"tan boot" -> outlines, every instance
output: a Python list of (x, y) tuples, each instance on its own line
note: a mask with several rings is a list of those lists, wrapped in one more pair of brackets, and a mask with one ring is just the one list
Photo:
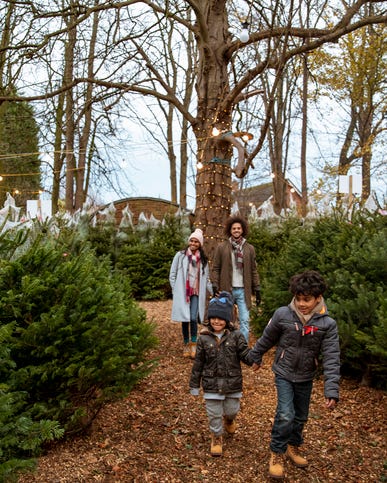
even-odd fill
[(283, 458), (283, 454), (279, 454), (277, 453), (271, 452), (269, 467), (269, 475), (271, 478), (278, 479), (283, 479), (285, 475), (284, 473)]
[(183, 349), (183, 357), (185, 358), (189, 358), (191, 356), (190, 345), (188, 344), (184, 344)]
[(288, 445), (286, 453), (286, 456), (292, 461), (294, 465), (301, 468), (305, 467), (309, 464), (308, 463), (307, 459), (303, 457), (300, 453), (300, 448), (296, 446)]
[(222, 456), (222, 436), (215, 436), (212, 432), (211, 439), (211, 456), (216, 457)]
[(191, 342), (190, 347), (190, 357), (191, 359), (195, 359), (196, 353), (196, 349), (197, 345), (196, 342)]
[(231, 419), (226, 417), (223, 418), (224, 426), (224, 428), (228, 434), (234, 434), (236, 430), (236, 423), (235, 419)]

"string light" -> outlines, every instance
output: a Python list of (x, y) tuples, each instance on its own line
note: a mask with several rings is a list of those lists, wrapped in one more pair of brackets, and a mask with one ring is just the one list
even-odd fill
[(239, 36), (240, 41), (244, 43), (248, 42), (249, 38), (249, 30), (248, 32), (249, 23), (245, 20), (241, 22), (241, 30)]
[(254, 136), (250, 133), (246, 131), (238, 131), (233, 133), (234, 137), (239, 137), (246, 143), (251, 140), (252, 140)]

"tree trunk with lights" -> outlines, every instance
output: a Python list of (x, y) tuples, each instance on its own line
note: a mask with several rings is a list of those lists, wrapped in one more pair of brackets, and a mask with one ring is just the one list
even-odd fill
[[(198, 98), (197, 122), (194, 128), (198, 148), (197, 155), (198, 169), (196, 181), (196, 193), (195, 226), (203, 230), (206, 240), (206, 250), (211, 259), (217, 244), (224, 238), (223, 231), (226, 220), (230, 213), (231, 203), (231, 166), (232, 146), (229, 141), (225, 139), (231, 130), (231, 105), (225, 105), (225, 99), (229, 93), (228, 68), (228, 63), (224, 56), (225, 48), (230, 39), (224, 1), (215, 0), (202, 0), (202, 8), (207, 11), (204, 16), (208, 22), (203, 30), (199, 29), (198, 41), (199, 57), (198, 75), (196, 87)], [(219, 129), (219, 136), (213, 136), (213, 128)]]

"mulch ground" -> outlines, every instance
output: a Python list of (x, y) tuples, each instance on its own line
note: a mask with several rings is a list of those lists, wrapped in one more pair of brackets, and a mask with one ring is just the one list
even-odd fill
[[(192, 362), (182, 358), (180, 325), (170, 323), (171, 301), (141, 303), (149, 318), (157, 323), (160, 346), (150, 355), (159, 357), (158, 367), (132, 391), (126, 399), (106, 406), (99, 414), (88, 434), (54, 444), (39, 460), (36, 472), (19, 478), (19, 483), (131, 482), (135, 483), (224, 482), (261, 482), (272, 481), (267, 476), (271, 422), (274, 414), (276, 401), (271, 364), (272, 353), (267, 355), (260, 371), (254, 372), (248, 367), (244, 366), (244, 393), (236, 434), (225, 438), (223, 458), (212, 458), (209, 452), (209, 431), (202, 397), (194, 397), (189, 394), (188, 383)], [(325, 410), (322, 380), (317, 380), (314, 386), (309, 419), (305, 431), (305, 449), (310, 463), (307, 469), (298, 469), (287, 461), (285, 482), (316, 482), (387, 482), (386, 427), (386, 393), (365, 387), (360, 387), (353, 381), (342, 380), (340, 405), (333, 411)]]

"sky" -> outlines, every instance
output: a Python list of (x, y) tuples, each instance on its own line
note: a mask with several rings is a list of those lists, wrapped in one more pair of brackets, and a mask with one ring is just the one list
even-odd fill
[[(123, 188), (121, 196), (112, 190), (106, 190), (98, 193), (98, 202), (108, 203), (127, 197), (153, 197), (167, 200), (171, 199), (169, 163), (165, 154), (157, 151), (152, 143), (139, 143), (136, 148), (134, 156), (123, 156), (118, 166), (119, 172), (118, 177)], [(311, 144), (309, 150), (308, 185), (309, 191), (314, 181), (325, 176), (317, 169), (313, 169), (311, 165), (320, 154)], [(294, 166), (288, 171), (287, 176), (298, 189), (301, 189), (299, 161), (299, 154), (295, 152)], [(190, 179), (187, 185), (187, 204), (190, 209), (195, 209), (195, 194), (194, 183), (195, 173), (191, 173)], [(372, 179), (372, 189), (376, 190), (379, 197), (386, 196), (386, 179)], [(325, 139), (323, 150), (328, 159), (332, 157), (335, 144), (334, 138), (329, 142)], [(333, 178), (326, 187), (327, 192), (337, 189)], [(261, 177), (259, 183), (253, 184), (265, 183), (271, 181), (269, 168), (267, 172), (267, 178)], [(359, 175), (361, 171), (360, 167), (351, 168), (350, 174)], [(256, 169), (250, 173), (254, 176)]]
[[(108, 203), (127, 197), (153, 197), (167, 200), (171, 199), (169, 162), (166, 155), (154, 140), (146, 137), (146, 132), (132, 124), (128, 130), (130, 137), (117, 156), (121, 160), (116, 164), (119, 171), (118, 177), (123, 189), (121, 195), (111, 190), (106, 190), (98, 193), (98, 202)], [(311, 115), (310, 120), (310, 129), (313, 134), (308, 142), (307, 152), (308, 166), (308, 191), (319, 178), (324, 179), (324, 175), (318, 168), (326, 163), (337, 164), (338, 148), (337, 133), (343, 127), (338, 115), (336, 125), (331, 117), (328, 127), (324, 127), (326, 120)], [(300, 148), (299, 137), (296, 135), (293, 141), (287, 175), (288, 179), (300, 190), (301, 186), (300, 177)], [(257, 168), (251, 171), (251, 176), (256, 178), (259, 173), (259, 181), (250, 182), (246, 179), (245, 186), (249, 186), (271, 181), (269, 164), (262, 154), (260, 160), (255, 162)], [(189, 208), (195, 209), (195, 193), (194, 184), (196, 172), (191, 171), (189, 180), (187, 184), (187, 203)], [(386, 195), (386, 183), (385, 179), (372, 178), (372, 189), (377, 190), (378, 195), (382, 197)], [(328, 192), (335, 193), (338, 183), (332, 177), (322, 188)], [(350, 170), (349, 174), (360, 175), (362, 170), (358, 165)], [(234, 151), (234, 160), (238, 155)]]

